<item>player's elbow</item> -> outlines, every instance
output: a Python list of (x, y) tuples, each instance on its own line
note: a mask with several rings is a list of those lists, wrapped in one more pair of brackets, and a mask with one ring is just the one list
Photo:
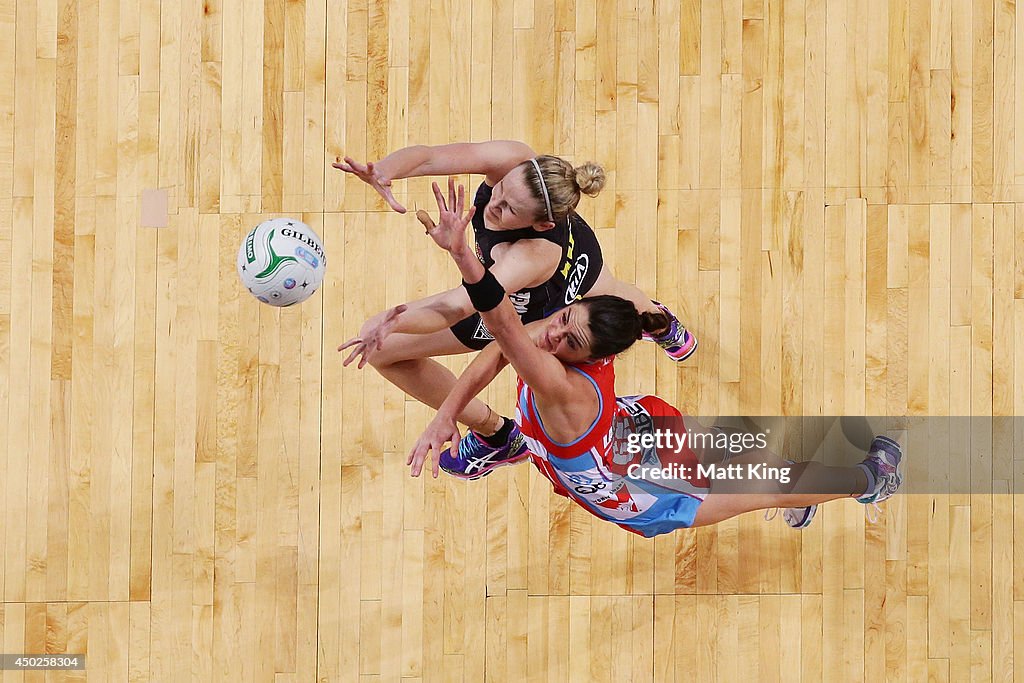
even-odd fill
[(443, 327), (451, 327), (464, 320), (472, 316), (475, 311), (472, 306), (445, 305), (447, 306), (441, 306), (435, 309), (440, 318)]
[(447, 323), (450, 326), (473, 315), (476, 311), (464, 289), (460, 287), (449, 291), (439, 300), (434, 305), (434, 309)]
[(425, 145), (415, 145), (410, 148), (415, 155), (417, 162), (413, 175), (417, 176), (424, 176), (435, 175), (437, 170), (436, 163), (437, 156), (433, 147)]

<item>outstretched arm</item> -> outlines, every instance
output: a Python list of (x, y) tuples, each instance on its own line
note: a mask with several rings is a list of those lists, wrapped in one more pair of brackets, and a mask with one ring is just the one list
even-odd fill
[(360, 163), (347, 156), (343, 162), (334, 162), (333, 167), (354, 175), (373, 187), (396, 212), (405, 213), (406, 209), (396, 201), (391, 191), (391, 181), (397, 179), (433, 175), (454, 175), (470, 173), (484, 175), (488, 183), (492, 185), (496, 183), (518, 164), (534, 156), (533, 150), (522, 142), (502, 140), (477, 143), (457, 143), (434, 146), (416, 145), (397, 150), (377, 162)]
[(338, 347), (338, 351), (353, 349), (343, 363), (346, 367), (361, 355), (358, 365), (360, 369), (366, 365), (375, 353), (381, 349), (386, 338), (393, 333), (427, 334), (447, 328), (472, 314), (474, 309), (464, 289), (459, 287), (385, 310), (369, 318), (362, 326), (357, 336), (350, 339)]
[[(355, 347), (343, 364), (348, 365), (360, 355), (359, 368), (363, 367), (382, 346), (386, 337), (393, 333), (429, 334), (449, 327), (471, 315), (474, 309), (465, 289), (461, 286), (377, 314), (365, 322), (358, 335), (339, 347), (338, 351)], [(523, 240), (514, 244), (493, 267), (492, 271), (511, 292), (541, 284), (551, 276), (557, 266), (561, 251), (549, 242), (538, 240)], [(420, 221), (430, 220), (425, 211)]]
[[(497, 344), (491, 344), (481, 351), (458, 379), (454, 387), (439, 409), (435, 417), (420, 436), (409, 455), (407, 462), (411, 467), (411, 476), (419, 476), (430, 453), (434, 452), (433, 476), (438, 477), (439, 467), (436, 458), (444, 444), (451, 441), (453, 451), (457, 451), (461, 436), (457, 424), (457, 418), (466, 408), (472, 400), (480, 394), (509, 363)], [(533, 340), (542, 333), (547, 323), (543, 319), (526, 325), (527, 332)]]
[(508, 363), (497, 344), (491, 344), (482, 351), (478, 355), (462, 374), (433, 419), (416, 442), (407, 460), (412, 476), (419, 476), (430, 453), (434, 453), (433, 475), (436, 479), (439, 473), (438, 456), (445, 443), (450, 441), (453, 452), (457, 452), (459, 441), (461, 436), (457, 423), (457, 418), (480, 392), (493, 381), (498, 374)]
[[(540, 396), (567, 401), (572, 400), (573, 388), (564, 365), (552, 355), (538, 348), (530, 337), (510, 302), (504, 296), (495, 308), (481, 312), (482, 318), (506, 357), (523, 380)], [(433, 240), (442, 248), (449, 252), (459, 269), (464, 281), (470, 285), (483, 280), (486, 270), (468, 247), (465, 240), (465, 230), (475, 211), (474, 206), (463, 216), (465, 188), (460, 185), (457, 197), (454, 182), (450, 177), (447, 202), (435, 182), (433, 187), (440, 211), (440, 221), (436, 226), (425, 213), (417, 214)]]

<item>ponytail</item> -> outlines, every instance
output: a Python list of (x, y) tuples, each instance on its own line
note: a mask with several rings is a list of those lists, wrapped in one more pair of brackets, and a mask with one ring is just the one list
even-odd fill
[(654, 312), (645, 312), (639, 314), (642, 330), (641, 335), (637, 337), (641, 339), (643, 333), (651, 334), (655, 332), (663, 330), (668, 327), (670, 323), (667, 316), (662, 311)]
[(645, 332), (649, 333), (663, 329), (669, 325), (668, 317), (662, 312), (649, 312), (639, 313), (633, 303), (619, 297), (607, 295), (584, 298), (580, 303), (588, 307), (591, 342), (591, 355), (595, 358), (600, 358), (621, 353), (642, 337)]

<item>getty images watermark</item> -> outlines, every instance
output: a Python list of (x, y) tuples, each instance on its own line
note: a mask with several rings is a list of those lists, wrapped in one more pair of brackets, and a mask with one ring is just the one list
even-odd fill
[[(657, 426), (656, 418), (653, 424), (639, 431), (629, 430), (619, 442), (619, 455), (632, 462), (627, 466), (627, 476), (634, 479), (655, 480), (691, 480), (776, 481), (781, 484), (790, 484), (791, 466), (770, 466), (762, 462), (728, 462), (741, 454), (768, 448), (767, 432), (728, 431), (714, 428), (704, 431), (689, 431), (681, 425), (666, 427)], [(640, 462), (636, 462), (636, 456), (642, 455)]]

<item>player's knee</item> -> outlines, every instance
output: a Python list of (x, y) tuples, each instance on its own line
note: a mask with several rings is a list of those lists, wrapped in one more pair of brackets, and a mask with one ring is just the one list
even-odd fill
[(392, 353), (385, 346), (370, 356), (368, 363), (378, 371), (386, 369), (395, 363), (396, 361)]
[(385, 339), (380, 349), (371, 354), (369, 360), (369, 364), (378, 370), (385, 370), (394, 365), (410, 358), (410, 352), (415, 350), (410, 348), (407, 341), (400, 342), (394, 337)]

